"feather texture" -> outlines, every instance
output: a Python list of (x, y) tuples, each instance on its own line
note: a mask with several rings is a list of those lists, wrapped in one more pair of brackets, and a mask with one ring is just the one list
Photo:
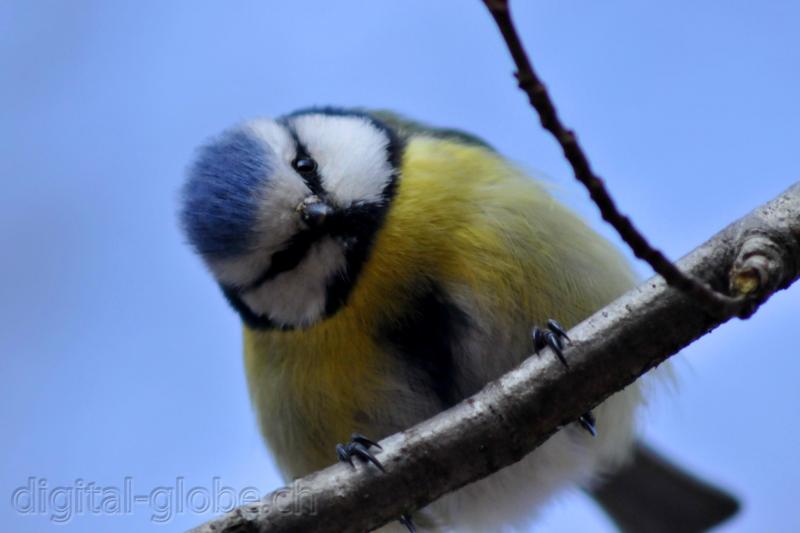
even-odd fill
[[(427, 418), (443, 408), (442, 398), (426, 369), (388, 337), (403, 338), (409, 315), (434, 288), (463, 318), (457, 328), (443, 323), (436, 330), (447, 329), (444, 351), (449, 348), (451, 375), (442, 378), (460, 397), (471, 394), (531, 354), (530, 328), (552, 317), (570, 327), (632, 286), (634, 278), (625, 262), (608, 243), (553, 198), (543, 188), (481, 142), (406, 128), (403, 132), (407, 138), (394, 199), (346, 304), (336, 314), (306, 328), (289, 331), (245, 329), (245, 360), (250, 390), (264, 435), (287, 481), (335, 462), (334, 446), (357, 431), (377, 440)], [(636, 384), (613, 397), (595, 411), (600, 435), (595, 440), (572, 426), (561, 431), (518, 464), (442, 499), (427, 510), (432, 521), (458, 525), (456, 530), (497, 531), (498, 520), (508, 524), (529, 516), (533, 508), (566, 482), (583, 482), (623, 459), (631, 441), (634, 409), (640, 398)], [(437, 336), (433, 330), (421, 335)]]

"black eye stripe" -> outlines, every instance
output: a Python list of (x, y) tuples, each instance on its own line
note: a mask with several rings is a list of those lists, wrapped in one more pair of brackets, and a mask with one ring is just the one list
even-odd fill
[(325, 197), (325, 191), (322, 185), (321, 178), (318, 172), (318, 166), (316, 162), (310, 155), (306, 147), (300, 140), (295, 129), (290, 124), (286, 123), (284, 125), (288, 130), (294, 141), (296, 148), (295, 156), (292, 162), (293, 167), (303, 179), (311, 193), (321, 197)]
[(304, 259), (311, 248), (319, 239), (321, 235), (311, 231), (307, 231), (298, 233), (290, 240), (285, 248), (271, 255), (269, 267), (247, 286), (239, 290), (240, 294), (251, 292), (258, 289), (265, 283), (274, 279), (282, 273), (292, 270)]
[(303, 172), (297, 166), (309, 168), (304, 164), (298, 165), (304, 156), (315, 162), (312, 166), (318, 167), (317, 163), (300, 140), (296, 131), (291, 123), (294, 118), (309, 114), (317, 114), (342, 117), (354, 117), (364, 120), (388, 138), (386, 159), (393, 171), (382, 192), (382, 200), (374, 203), (358, 203), (348, 206), (338, 206), (336, 217), (331, 219), (324, 233), (302, 231), (287, 242), (284, 248), (273, 255), (267, 268), (248, 285), (244, 287), (221, 286), (225, 296), (249, 328), (260, 330), (291, 330), (305, 325), (286, 324), (272, 320), (269, 316), (257, 314), (243, 300), (244, 293), (257, 289), (267, 282), (297, 267), (320, 238), (329, 238), (342, 244), (345, 254), (345, 269), (337, 272), (327, 280), (323, 319), (333, 315), (345, 305), (370, 254), (375, 235), (380, 229), (396, 191), (396, 186), (400, 176), (399, 168), (405, 146), (404, 138), (386, 124), (363, 111), (328, 108), (316, 108), (293, 113), (276, 120), (294, 140), (295, 151), (285, 163), (290, 164), (299, 177), (306, 183), (311, 193), (324, 198), (328, 195), (322, 186), (319, 168)]

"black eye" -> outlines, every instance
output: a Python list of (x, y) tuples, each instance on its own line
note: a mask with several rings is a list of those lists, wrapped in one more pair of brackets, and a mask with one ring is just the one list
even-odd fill
[(314, 160), (309, 157), (299, 157), (293, 161), (292, 165), (297, 171), (303, 174), (307, 174), (312, 173), (317, 170), (317, 164)]

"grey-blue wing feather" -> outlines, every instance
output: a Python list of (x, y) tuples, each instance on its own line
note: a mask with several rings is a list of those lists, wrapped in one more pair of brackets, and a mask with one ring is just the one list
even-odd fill
[(650, 448), (640, 442), (636, 446), (632, 461), (590, 490), (590, 494), (605, 510), (623, 533), (669, 533), (676, 532), (697, 533), (704, 532), (727, 520), (737, 513), (740, 505), (735, 498), (720, 488), (712, 485), (670, 463)]

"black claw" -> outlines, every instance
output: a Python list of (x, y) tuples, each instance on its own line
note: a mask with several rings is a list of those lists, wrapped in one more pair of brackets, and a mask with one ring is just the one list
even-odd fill
[(563, 344), (560, 338), (553, 333), (548, 331), (544, 334), (546, 342), (549, 347), (553, 349), (556, 354), (565, 367), (569, 367), (568, 363), (562, 352)]
[(385, 472), (384, 468), (378, 459), (372, 454), (368, 451), (367, 447), (357, 442), (351, 444), (352, 448), (351, 450), (351, 454), (361, 458), (374, 464), (378, 468), (382, 471)]
[(534, 349), (535, 353), (548, 346), (555, 352), (561, 362), (567, 367), (569, 366), (563, 352), (564, 344), (562, 339), (571, 342), (564, 329), (559, 323), (552, 319), (547, 320), (547, 331), (534, 327), (532, 332), (534, 345)]
[(547, 327), (557, 335), (565, 339), (569, 342), (571, 341), (563, 327), (556, 321), (552, 319), (547, 320)]
[(374, 447), (382, 451), (382, 447), (377, 443), (368, 438), (363, 435), (354, 432), (351, 436), (351, 441), (359, 443), (363, 445), (368, 448), (370, 447)]
[(369, 452), (369, 448), (374, 446), (379, 449), (383, 449), (378, 444), (360, 434), (352, 434), (352, 441), (345, 445), (341, 444), (336, 444), (336, 452), (340, 462), (346, 462), (354, 466), (352, 459), (354, 456), (360, 458), (361, 460), (370, 462), (383, 472), (386, 472), (383, 466), (380, 462), (373, 454)]
[(398, 521), (408, 529), (412, 533), (416, 533), (416, 527), (410, 515), (405, 514), (401, 515)]
[(583, 415), (578, 420), (582, 427), (594, 437), (597, 435), (596, 424), (596, 420), (592, 412), (588, 412)]

